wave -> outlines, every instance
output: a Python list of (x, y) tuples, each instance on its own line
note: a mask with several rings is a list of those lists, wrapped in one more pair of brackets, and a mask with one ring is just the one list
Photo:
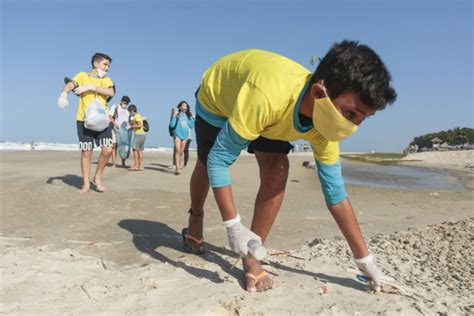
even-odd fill
[[(78, 144), (53, 143), (41, 142), (32, 142), (28, 143), (26, 142), (10, 142), (6, 141), (4, 142), (0, 142), (0, 151), (30, 151), (34, 150), (45, 151), (79, 151), (79, 147)], [(165, 147), (145, 147), (145, 151), (150, 152), (173, 152), (173, 148)], [(93, 150), (101, 150), (98, 147)], [(192, 151), (192, 149), (189, 150)]]

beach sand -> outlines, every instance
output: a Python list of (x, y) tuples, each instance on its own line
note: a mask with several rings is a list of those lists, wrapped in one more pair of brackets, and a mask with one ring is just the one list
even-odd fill
[[(145, 152), (145, 171), (131, 172), (121, 168), (107, 168), (103, 179), (108, 192), (100, 193), (92, 191), (84, 195), (78, 193), (81, 183), (79, 152), (32, 151), (28, 152), (1, 152), (0, 301), (0, 313), (21, 315), (30, 314), (53, 315), (118, 314), (141, 315), (161, 314), (214, 315), (285, 315), (289, 314), (366, 315), (380, 313), (389, 315), (436, 314), (474, 314), (474, 287), (473, 242), (474, 238), (473, 191), (428, 191), (398, 190), (348, 185), (347, 190), (370, 248), (381, 268), (401, 283), (410, 292), (410, 297), (387, 293), (369, 293), (348, 269), (355, 268), (348, 248), (326, 206), (314, 171), (302, 167), (302, 162), (311, 158), (307, 155), (290, 155), (290, 172), (285, 199), (276, 222), (266, 243), (269, 253), (265, 268), (274, 278), (274, 289), (264, 293), (247, 293), (244, 289), (241, 262), (232, 268), (237, 256), (230, 252), (217, 207), (211, 194), (206, 203), (205, 229), (206, 255), (196, 256), (183, 252), (181, 230), (187, 223), (189, 180), (195, 160), (194, 154), (187, 169), (178, 177), (166, 170), (172, 158), (169, 153)], [(242, 155), (231, 169), (235, 203), (246, 225), (250, 224), (255, 196), (259, 185), (257, 163), (252, 155)], [(470, 168), (457, 164), (448, 167), (455, 169), (460, 180), (470, 176)], [(428, 167), (447, 167), (435, 161)], [(327, 294), (321, 294), (322, 287), (327, 287)]]

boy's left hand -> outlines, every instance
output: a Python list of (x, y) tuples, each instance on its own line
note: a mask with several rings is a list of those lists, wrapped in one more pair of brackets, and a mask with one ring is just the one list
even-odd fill
[(370, 280), (373, 285), (376, 292), (380, 292), (383, 281), (393, 282), (394, 279), (382, 273), (373, 260), (373, 255), (368, 256), (360, 259), (355, 259), (357, 266)]
[(90, 91), (96, 91), (97, 87), (93, 85), (82, 85), (73, 90), (74, 93), (78, 95), (80, 95), (85, 92)]

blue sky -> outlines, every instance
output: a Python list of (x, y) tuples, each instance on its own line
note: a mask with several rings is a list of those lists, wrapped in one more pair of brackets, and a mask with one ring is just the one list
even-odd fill
[(123, 94), (129, 95), (141, 114), (151, 122), (146, 146), (172, 147), (167, 128), (171, 108), (183, 99), (193, 104), (194, 94), (204, 70), (223, 55), (246, 48), (258, 48), (276, 52), (293, 59), (312, 70), (309, 60), (312, 55), (324, 55), (333, 43), (346, 39), (358, 40), (376, 50), (390, 70), (399, 97), (396, 103), (364, 123), (356, 134), (342, 143), (342, 151), (400, 151), (417, 135), (458, 127), (473, 127), (473, 1), (416, 1), (221, 1), (64, 1), (21, 1), (1, 0), (1, 128), (0, 141), (7, 141), (77, 143), (75, 116), (78, 99), (70, 93), (68, 109), (61, 110), (56, 105), (64, 76), (74, 76), (77, 72), (90, 70), (90, 59), (94, 52), (105, 52), (114, 59), (109, 74), (117, 86), (117, 93), (111, 103), (118, 102)]

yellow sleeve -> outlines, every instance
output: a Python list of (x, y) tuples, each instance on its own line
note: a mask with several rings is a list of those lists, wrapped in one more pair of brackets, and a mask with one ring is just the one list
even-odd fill
[(244, 83), (239, 91), (230, 115), (228, 119), (230, 124), (235, 131), (243, 138), (250, 141), (258, 138), (263, 130), (268, 126), (268, 122), (271, 122), (272, 110), (271, 112), (269, 102), (265, 95), (257, 88), (253, 87), (249, 83)]
[(103, 86), (107, 88), (109, 88), (113, 86), (114, 86), (114, 84), (110, 77), (106, 77), (102, 80), (104, 80)]
[(78, 84), (78, 86), (89, 84), (90, 84), (90, 80), (87, 74), (88, 73), (83, 72), (79, 72), (79, 73), (75, 75), (72, 79), (74, 81)]
[(327, 164), (332, 164), (338, 161), (339, 157), (339, 142), (335, 142), (326, 140), (321, 134), (315, 132), (314, 136), (310, 140), (310, 144), (311, 144), (315, 160)]

